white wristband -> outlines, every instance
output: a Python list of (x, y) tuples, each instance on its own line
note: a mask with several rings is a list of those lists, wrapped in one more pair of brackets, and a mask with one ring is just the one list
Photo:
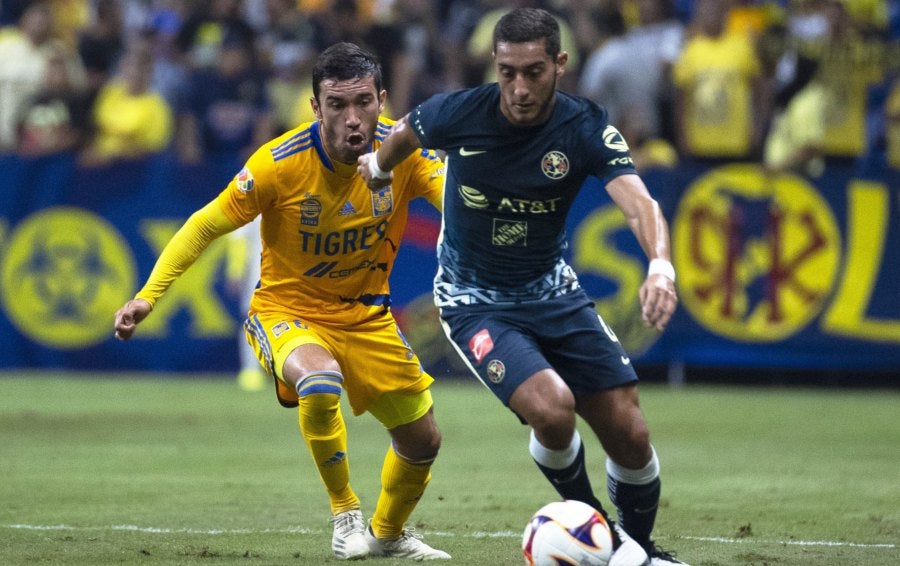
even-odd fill
[(674, 282), (675, 280), (675, 272), (673, 264), (667, 260), (659, 258), (655, 258), (650, 261), (648, 271), (648, 276), (658, 274), (665, 276)]
[(386, 172), (381, 169), (380, 168), (377, 163), (377, 152), (373, 152), (370, 157), (368, 161), (368, 167), (372, 178), (384, 179), (388, 179), (391, 177), (390, 172)]

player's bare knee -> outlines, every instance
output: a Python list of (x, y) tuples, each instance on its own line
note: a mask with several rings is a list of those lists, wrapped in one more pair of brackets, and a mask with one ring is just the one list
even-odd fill
[(635, 407), (624, 420), (624, 433), (633, 447), (643, 453), (650, 454), (650, 433), (645, 419), (639, 409)]
[(436, 429), (434, 429), (433, 433), (423, 442), (418, 447), (419, 459), (424, 460), (434, 460), (438, 455), (442, 442), (442, 434)]
[(568, 387), (563, 388), (545, 389), (539, 392), (534, 390), (515, 393), (510, 403), (510, 407), (518, 414), (533, 428), (538, 439), (545, 447), (554, 449), (568, 446), (575, 429), (575, 399)]
[(425, 464), (433, 462), (436, 458), (439, 452), (443, 438), (437, 429), (433, 429), (430, 434), (413, 439), (409, 439), (405, 442), (400, 442), (394, 439), (394, 450), (400, 458), (414, 464)]
[(552, 449), (562, 449), (568, 446), (575, 431), (575, 423), (574, 412), (569, 412), (557, 407), (552, 410), (546, 410), (533, 416), (528, 422), (534, 431), (537, 438), (544, 447)]
[(316, 349), (308, 350), (294, 349), (284, 362), (282, 369), (282, 377), (296, 389), (302, 382), (311, 376), (319, 374), (342, 374), (342, 369), (336, 360), (323, 348), (317, 347)]
[(644, 467), (652, 457), (653, 451), (650, 442), (649, 432), (645, 424), (641, 421), (623, 429), (612, 435), (608, 435), (602, 444), (609, 457), (618, 464), (630, 469), (639, 469)]
[(442, 443), (442, 435), (433, 416), (433, 412), (430, 411), (414, 422), (395, 427), (390, 430), (395, 452), (403, 459), (412, 463), (423, 463), (435, 460)]
[(413, 450), (418, 454), (420, 458), (436, 457), (440, 449), (442, 442), (442, 434), (432, 419), (427, 427), (418, 432), (409, 444), (413, 445)]
[(652, 457), (652, 451), (649, 432), (645, 424), (641, 424), (633, 427), (629, 436), (629, 440), (633, 451), (636, 455), (640, 455), (641, 465), (645, 464)]

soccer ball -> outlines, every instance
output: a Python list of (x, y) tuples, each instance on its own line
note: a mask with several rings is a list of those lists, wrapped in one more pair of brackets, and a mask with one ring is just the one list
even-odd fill
[(522, 548), (526, 566), (607, 566), (612, 554), (613, 541), (609, 526), (601, 513), (586, 503), (573, 500), (567, 500), (549, 503), (537, 511), (530, 519), (523, 534)]

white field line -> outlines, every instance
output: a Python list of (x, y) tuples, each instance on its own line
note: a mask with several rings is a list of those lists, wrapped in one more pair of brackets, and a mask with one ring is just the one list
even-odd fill
[(783, 545), (788, 546), (813, 546), (836, 547), (873, 548), (880, 548), (893, 549), (898, 547), (898, 544), (886, 543), (858, 543), (842, 541), (813, 541), (791, 540), (786, 541), (766, 540), (755, 539), (751, 537), (745, 539), (741, 538), (713, 537), (680, 536), (681, 539), (705, 542), (713, 542), (729, 544), (741, 544), (745, 543)]
[[(82, 527), (61, 524), (57, 525), (6, 524), (0, 526), (0, 528), (36, 531), (123, 531), (156, 534), (185, 534), (213, 536), (218, 535), (251, 534), (310, 534), (319, 535), (326, 534), (325, 530), (296, 527), (275, 529), (212, 529), (145, 527), (134, 525), (121, 525)], [(702, 537), (696, 536), (679, 536), (680, 539), (727, 544), (743, 544), (747, 543), (795, 546), (810, 546), (896, 549), (899, 545), (890, 543), (860, 543), (841, 541), (762, 540), (753, 538)], [(495, 532), (479, 531), (464, 533), (458, 533), (442, 531), (424, 531), (424, 535), (444, 537), (485, 538), (520, 538), (522, 533), (508, 531), (499, 531)]]

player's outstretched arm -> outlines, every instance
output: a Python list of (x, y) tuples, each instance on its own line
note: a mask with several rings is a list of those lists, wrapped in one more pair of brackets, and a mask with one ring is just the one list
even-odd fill
[(132, 336), (137, 326), (152, 310), (150, 303), (143, 299), (137, 298), (129, 301), (115, 313), (115, 337), (120, 340), (127, 340)]
[(391, 170), (399, 164), (415, 150), (421, 147), (419, 140), (409, 124), (408, 114), (395, 123), (390, 132), (377, 151), (362, 155), (358, 159), (358, 172), (371, 189), (378, 189), (389, 185), (392, 180)]
[(178, 277), (192, 265), (213, 240), (234, 230), (237, 226), (227, 217), (218, 201), (214, 200), (194, 213), (176, 233), (163, 249), (147, 281), (136, 297), (116, 312), (115, 321), (115, 336), (121, 340), (127, 340), (134, 332), (136, 327), (151, 311), (155, 303)]
[(650, 266), (647, 277), (640, 289), (639, 294), (642, 310), (642, 319), (646, 325), (660, 331), (665, 329), (677, 306), (678, 299), (674, 283), (675, 279), (675, 272), (670, 260), (670, 243), (668, 226), (657, 202), (652, 198), (640, 177), (632, 174), (626, 174), (615, 178), (607, 184), (607, 190), (617, 205), (623, 212), (630, 227), (650, 261)]

